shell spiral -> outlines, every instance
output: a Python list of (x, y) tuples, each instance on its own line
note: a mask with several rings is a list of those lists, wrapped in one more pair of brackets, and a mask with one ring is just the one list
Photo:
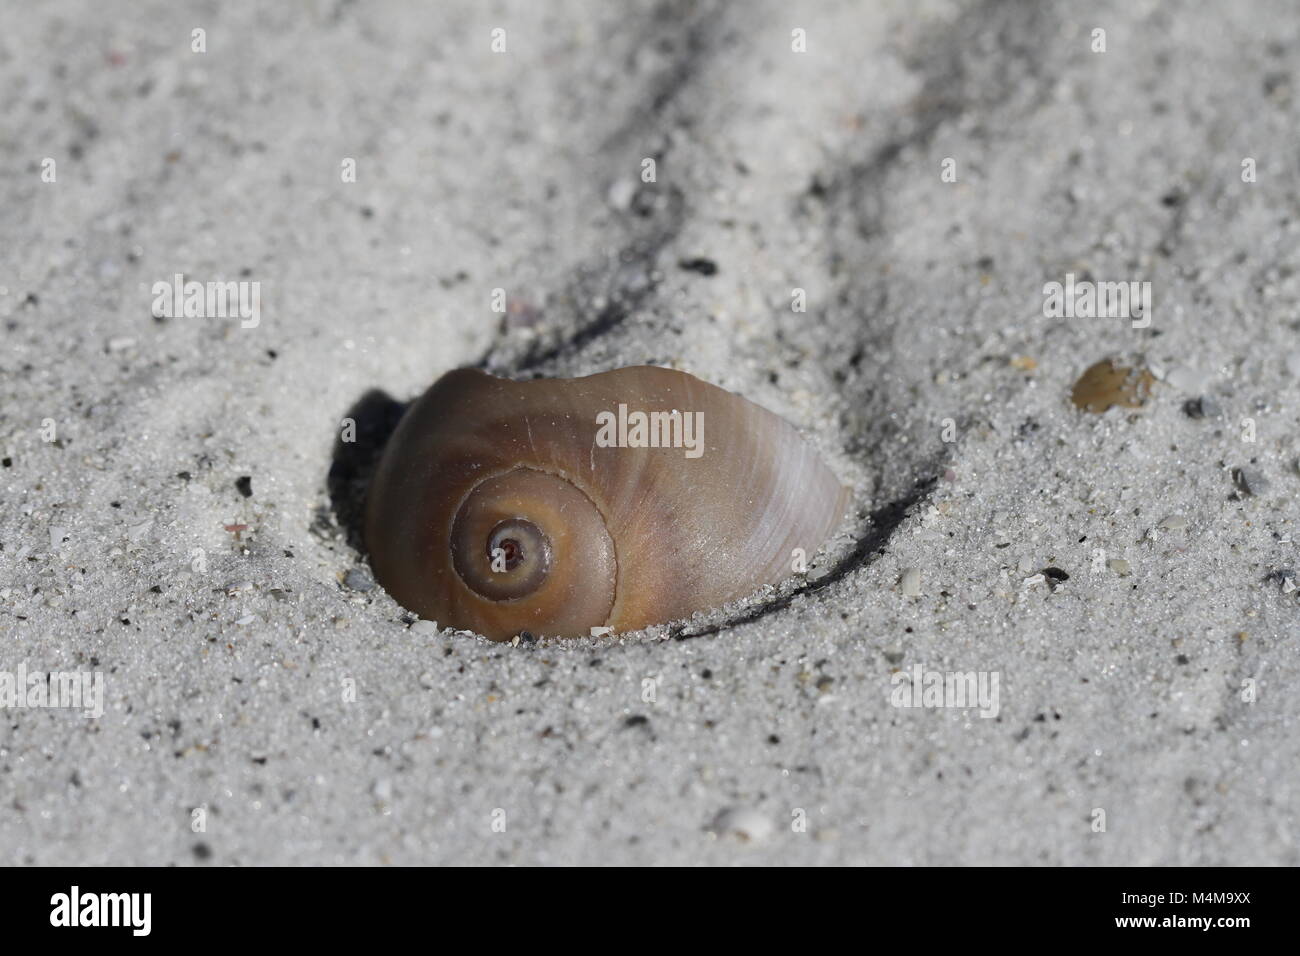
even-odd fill
[[(794, 548), (813, 555), (848, 509), (849, 494), (789, 423), (745, 399), (678, 371), (641, 365), (579, 378), (515, 382), (468, 369), (447, 373), (410, 407), (390, 439), (371, 484), (367, 503), (365, 536), (376, 578), (401, 604), (423, 617), (504, 641), (523, 631), (550, 637), (586, 636), (593, 626), (632, 630), (685, 617), (736, 600), (790, 575)], [(695, 415), (699, 431), (693, 449), (610, 443), (601, 426), (628, 411)]]

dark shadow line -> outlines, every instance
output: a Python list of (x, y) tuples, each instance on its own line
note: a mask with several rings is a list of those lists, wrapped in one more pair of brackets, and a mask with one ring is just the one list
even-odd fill
[(790, 593), (758, 606), (734, 618), (694, 631), (684, 624), (669, 633), (674, 640), (685, 640), (711, 635), (739, 625), (750, 623), (770, 614), (784, 610), (798, 597), (819, 592), (869, 564), (874, 557), (882, 551), (895, 531), (913, 507), (927, 497), (937, 483), (937, 477), (932, 475), (917, 481), (907, 494), (871, 512), (868, 527), (858, 541), (853, 551), (838, 562), (834, 568), (824, 576), (801, 585)]

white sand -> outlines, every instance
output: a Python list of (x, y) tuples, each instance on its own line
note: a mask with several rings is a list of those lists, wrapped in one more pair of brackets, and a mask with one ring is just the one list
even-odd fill
[[(446, 3), (417, 14), (405, 3), (292, 5), (44, 2), (0, 15), (0, 456), (0, 669), (102, 671), (107, 711), (96, 720), (62, 708), (0, 712), (0, 863), (811, 863), (1292, 864), (1296, 859), (1298, 597), (1275, 572), (1296, 568), (1300, 343), (1297, 20), (1293, 4), (1026, 4), (915, 2), (715, 5)], [(341, 577), (364, 563), (327, 488), (339, 422), (371, 388), (407, 401), (443, 372), (484, 358), (494, 370), (570, 375), (641, 362), (671, 363), (756, 400), (798, 424), (858, 494), (859, 515), (907, 506), (896, 528), (858, 520), (815, 574), (868, 538), (881, 550), (823, 586), (747, 623), (690, 639), (628, 638), (517, 648), (419, 628), (382, 590), (345, 590)], [(1067, 274), (1153, 283), (1154, 321), (1043, 318), (1043, 285)], [(260, 281), (262, 320), (151, 318), (151, 286), (180, 272), (192, 279)], [(1001, 713), (891, 707), (891, 673), (914, 667), (999, 674)], [(1067, 402), (1073, 380), (1110, 355), (1145, 361), (1167, 376), (1144, 409), (1084, 415)], [(1231, 469), (1253, 466), (1271, 483), (1262, 495), (1238, 495)], [(1196, 421), (1181, 406), (1204, 392), (1224, 415)], [(505, 332), (488, 302), (500, 286), (514, 302)], [(658, 183), (635, 190), (644, 156), (657, 158)], [(899, 591), (907, 568), (921, 569), (919, 598)], [(678, 266), (700, 256), (718, 265), (711, 277)], [(1034, 575), (1051, 566), (1069, 573), (1056, 589)], [(791, 29), (808, 30), (808, 52), (791, 52)], [(190, 52), (193, 28), (207, 29), (207, 53)], [(489, 51), (492, 28), (506, 29), (507, 52)], [(1107, 52), (1090, 51), (1092, 28), (1107, 29)], [(791, 312), (792, 288), (807, 290), (808, 312)], [(564, 346), (604, 314), (608, 329)], [(943, 158), (956, 159), (957, 183), (940, 182)], [(1242, 158), (1256, 159), (1257, 182), (1241, 182)]]

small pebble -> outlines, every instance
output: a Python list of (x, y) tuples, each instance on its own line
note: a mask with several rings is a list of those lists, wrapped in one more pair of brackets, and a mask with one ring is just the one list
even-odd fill
[(1269, 488), (1269, 482), (1258, 469), (1246, 467), (1234, 468), (1232, 474), (1233, 481), (1238, 490), (1243, 494), (1257, 496), (1266, 493)]
[(754, 809), (746, 808), (728, 808), (719, 813), (710, 828), (718, 836), (731, 836), (744, 842), (760, 842), (769, 838), (774, 829), (770, 819)]
[(1129, 575), (1131, 570), (1130, 564), (1126, 559), (1119, 558), (1109, 560), (1108, 565), (1110, 569), (1121, 577), (1125, 577)]
[(1077, 407), (1088, 412), (1100, 414), (1115, 406), (1138, 408), (1145, 404), (1155, 380), (1153, 375), (1146, 369), (1121, 366), (1108, 358), (1089, 367), (1074, 384), (1070, 398)]
[(919, 568), (912, 567), (905, 570), (902, 574), (900, 580), (900, 588), (904, 596), (909, 597), (919, 597), (921, 594), (921, 572)]
[(716, 275), (718, 271), (718, 267), (713, 260), (703, 257), (696, 257), (694, 258), (684, 259), (679, 261), (679, 266), (684, 270), (694, 272), (706, 277), (710, 277)]
[(1183, 531), (1187, 529), (1188, 525), (1188, 521), (1184, 516), (1175, 514), (1167, 517), (1161, 521), (1160, 528), (1167, 531)]
[(353, 568), (348, 571), (344, 578), (344, 586), (353, 591), (363, 592), (368, 591), (374, 588), (375, 584), (370, 575), (365, 571), (359, 568)]
[(1218, 417), (1223, 413), (1220, 407), (1210, 396), (1202, 396), (1189, 400), (1183, 406), (1184, 413), (1189, 417), (1195, 419)]
[(1286, 568), (1272, 571), (1264, 577), (1264, 581), (1277, 583), (1283, 592), (1287, 594), (1294, 592), (1297, 587), (1295, 580), (1295, 573), (1292, 569)]
[(625, 178), (616, 181), (610, 186), (607, 195), (607, 200), (610, 206), (619, 211), (625, 211), (629, 209), (635, 196), (637, 188), (636, 181)]
[(418, 620), (410, 625), (409, 632), (423, 636), (436, 636), (438, 632), (438, 622), (429, 620)]
[(1055, 591), (1064, 586), (1064, 584), (1070, 577), (1068, 573), (1058, 567), (1050, 566), (1043, 568), (1037, 577), (1039, 577), (1046, 581), (1051, 591)]

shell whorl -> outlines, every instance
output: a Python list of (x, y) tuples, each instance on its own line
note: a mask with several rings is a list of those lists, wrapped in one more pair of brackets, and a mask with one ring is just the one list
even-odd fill
[[(453, 568), (470, 595), (461, 595), (463, 610), (502, 625), (515, 633), (524, 630), (579, 632), (590, 628), (589, 620), (605, 620), (614, 604), (617, 571), (614, 546), (598, 509), (582, 491), (560, 476), (525, 466), (483, 480), (474, 486), (454, 515), (449, 541)], [(554, 610), (543, 619), (541, 610), (550, 608)]]
[[(449, 372), (412, 405), (391, 437), (373, 481), (367, 506), (366, 539), (377, 579), (400, 603), (424, 617), (502, 641), (526, 630), (544, 636), (581, 636), (597, 625), (624, 631), (683, 618), (740, 598), (790, 575), (793, 549), (814, 554), (845, 514), (849, 495), (791, 425), (751, 402), (679, 371), (641, 365), (580, 378), (514, 382), (469, 369)], [(687, 457), (681, 448), (607, 447), (598, 441), (597, 415), (620, 407), (702, 414), (703, 439), (700, 457)]]

